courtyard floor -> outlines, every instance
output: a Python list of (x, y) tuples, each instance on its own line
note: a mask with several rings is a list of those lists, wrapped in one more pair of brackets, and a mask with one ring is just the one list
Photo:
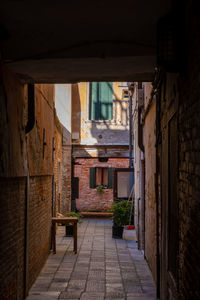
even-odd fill
[(82, 224), (78, 224), (78, 253), (74, 256), (73, 249), (73, 238), (65, 237), (65, 226), (58, 226), (57, 233), (57, 254), (51, 253), (45, 265), (35, 283), (30, 290), (27, 300), (51, 300), (64, 299), (99, 300), (103, 299), (122, 300), (152, 300), (156, 299), (156, 289), (150, 272), (142, 253), (138, 250), (136, 241), (132, 240), (129, 232), (127, 240), (121, 239), (112, 239), (112, 221), (107, 219), (83, 219)]

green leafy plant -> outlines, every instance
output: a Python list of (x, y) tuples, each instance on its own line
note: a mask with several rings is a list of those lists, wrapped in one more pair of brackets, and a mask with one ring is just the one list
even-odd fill
[(104, 192), (104, 188), (106, 188), (102, 185), (100, 185), (96, 187), (96, 189), (99, 194), (103, 194)]
[(71, 211), (72, 212), (67, 212), (66, 215), (68, 217), (74, 217), (78, 218), (78, 223), (81, 223), (82, 221), (82, 217), (80, 213), (75, 212)]
[(131, 218), (134, 214), (134, 210), (133, 209), (131, 213), (131, 203), (132, 202), (127, 202), (127, 200), (120, 200), (122, 201), (117, 201), (112, 203), (113, 221), (115, 226), (124, 226), (129, 224), (130, 217), (130, 213), (131, 214)]

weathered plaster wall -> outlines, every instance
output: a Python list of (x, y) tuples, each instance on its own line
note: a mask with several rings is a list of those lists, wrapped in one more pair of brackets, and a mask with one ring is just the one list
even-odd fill
[(1, 67), (0, 72), (0, 95), (1, 99), (0, 106), (0, 161), (0, 176), (23, 176), (27, 174), (27, 165), (26, 150), (25, 131), (26, 120), (25, 105), (25, 99), (24, 101), (25, 91), (24, 86), (17, 77), (11, 73), (6, 69)]
[(129, 161), (127, 158), (109, 158), (108, 162), (104, 163), (98, 161), (98, 158), (93, 158), (89, 159), (85, 158), (77, 158), (74, 163), (78, 163), (74, 167), (74, 176), (79, 178), (79, 197), (76, 201), (76, 206), (78, 210), (83, 211), (106, 211), (110, 209), (113, 201), (113, 189), (105, 189), (103, 194), (99, 194), (95, 188), (94, 189), (90, 188), (90, 167), (105, 167), (120, 168), (124, 168), (128, 167)]
[[(73, 85), (72, 94), (72, 99), (77, 104), (73, 104), (73, 115), (72, 136), (74, 144), (91, 145), (128, 145), (128, 100), (121, 100), (122, 90), (120, 85), (126, 83), (116, 82), (113, 83), (114, 98), (113, 107), (113, 120), (107, 121), (89, 121), (89, 83), (85, 82), (82, 82), (76, 85)], [(79, 136), (74, 136), (74, 133), (79, 133)]]
[(27, 136), (27, 147), (29, 162), (29, 170), (30, 176), (47, 175), (53, 175), (52, 147), (54, 128), (54, 85), (46, 84), (47, 85), (35, 84), (35, 125), (33, 129)]

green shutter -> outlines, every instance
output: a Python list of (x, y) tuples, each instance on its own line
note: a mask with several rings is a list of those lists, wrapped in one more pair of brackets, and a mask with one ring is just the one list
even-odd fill
[(91, 167), (90, 170), (90, 188), (95, 188), (96, 186), (96, 171), (95, 167)]
[(93, 120), (98, 120), (99, 118), (99, 87), (99, 83), (97, 82), (94, 82), (90, 83), (90, 114), (90, 119)]
[(113, 86), (112, 82), (94, 82), (90, 83), (90, 119), (93, 120), (111, 120), (113, 117)]
[(113, 185), (112, 182), (113, 184), (113, 168), (108, 168), (108, 188), (111, 189), (112, 189)]
[(100, 111), (100, 119), (103, 120), (111, 120), (113, 116), (113, 87), (112, 82), (102, 82), (100, 83), (99, 92)]

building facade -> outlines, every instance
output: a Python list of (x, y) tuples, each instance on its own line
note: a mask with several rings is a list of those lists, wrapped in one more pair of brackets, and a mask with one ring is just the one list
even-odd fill
[[(73, 149), (72, 153), (73, 159), (73, 193), (76, 209), (82, 211), (106, 211), (110, 209), (113, 198), (113, 172), (114, 168), (127, 168), (129, 164), (128, 156), (129, 157), (128, 147), (129, 143), (129, 106), (128, 87), (126, 82), (84, 82), (72, 86), (72, 145)], [(102, 187), (102, 194), (99, 190), (99, 187)]]

